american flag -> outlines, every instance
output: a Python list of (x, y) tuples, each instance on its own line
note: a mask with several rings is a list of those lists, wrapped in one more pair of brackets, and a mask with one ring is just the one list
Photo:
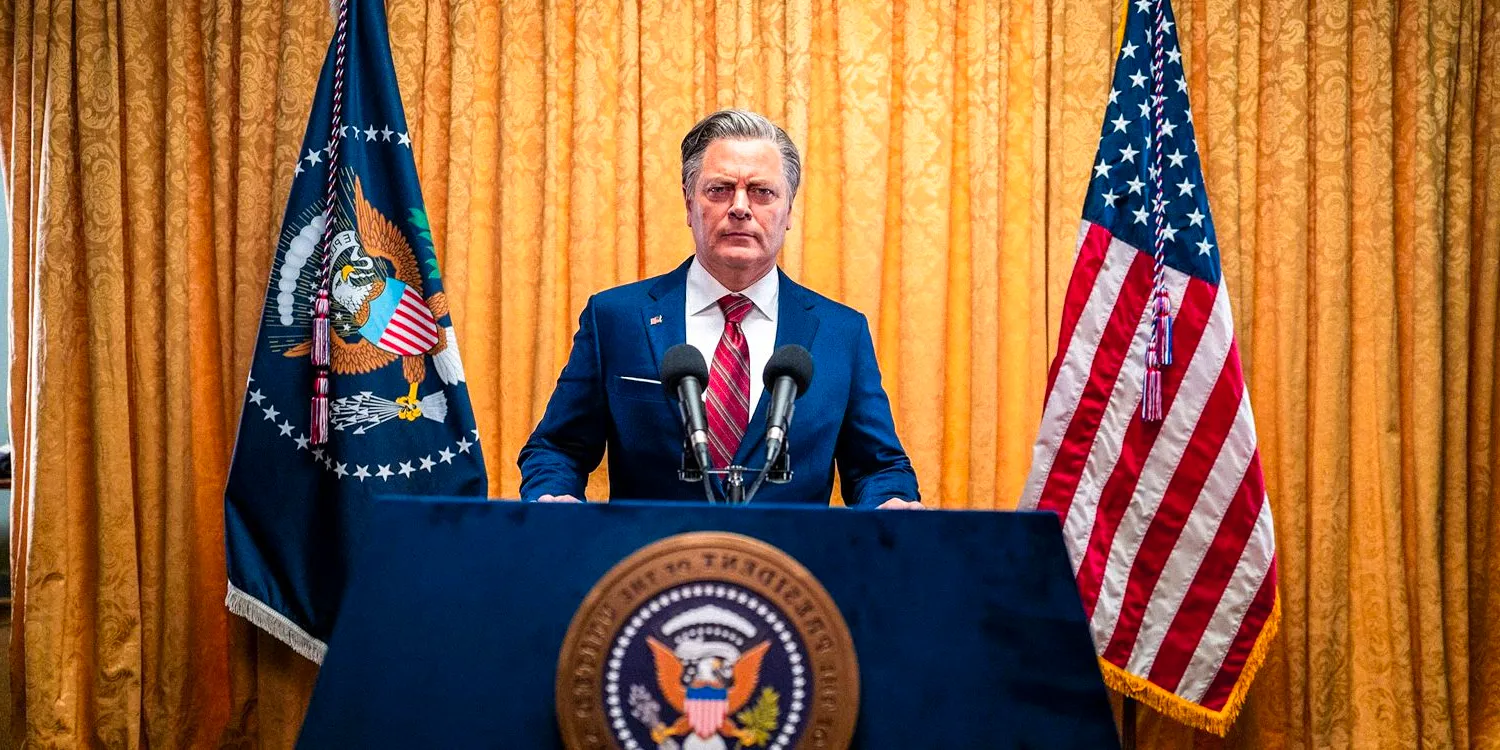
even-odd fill
[[(1057, 355), (1049, 373), (1048, 394), (1021, 508), (1053, 510), (1059, 517), (1106, 681), (1111, 687), (1190, 725), (1223, 735), (1232, 723), (1275, 631), (1279, 615), (1273, 526), (1213, 223), (1207, 200), (1175, 25), (1167, 0), (1135, 0), (1129, 7), (1095, 164), (1090, 175), (1074, 270), (1065, 297)], [(1156, 338), (1172, 356), (1158, 367), (1149, 360)], [(1157, 316), (1158, 297), (1163, 297), (1172, 317)]]

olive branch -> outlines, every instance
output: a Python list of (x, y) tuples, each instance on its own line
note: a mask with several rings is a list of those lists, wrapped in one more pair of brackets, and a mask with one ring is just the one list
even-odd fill
[(762, 690), (758, 699), (754, 706), (740, 712), (736, 715), (745, 736), (742, 740), (742, 747), (752, 747), (765, 744), (777, 729), (779, 717), (779, 695), (773, 688), (767, 687)]

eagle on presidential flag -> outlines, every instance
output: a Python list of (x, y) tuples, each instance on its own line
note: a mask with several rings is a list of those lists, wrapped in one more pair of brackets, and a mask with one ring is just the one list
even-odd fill
[[(353, 185), (356, 230), (338, 233), (333, 242), (335, 256), (330, 288), (334, 309), (331, 337), (331, 368), (336, 375), (366, 374), (401, 359), (403, 375), (410, 388), (405, 395), (390, 400), (400, 408), (398, 416), (410, 422), (424, 415), (424, 407), (416, 392), (426, 373), (426, 357), (431, 356), (436, 373), (445, 385), (465, 381), (453, 326), (439, 326), (437, 321), (449, 315), (445, 292), (436, 291), (423, 300), (421, 271), (413, 250), (405, 235), (367, 200), (358, 178)], [(283, 352), (286, 357), (303, 357), (311, 353), (311, 338)], [(343, 423), (338, 401), (333, 419), (336, 428)], [(433, 413), (430, 417), (442, 422), (443, 414)], [(429, 410), (442, 410), (434, 405)]]

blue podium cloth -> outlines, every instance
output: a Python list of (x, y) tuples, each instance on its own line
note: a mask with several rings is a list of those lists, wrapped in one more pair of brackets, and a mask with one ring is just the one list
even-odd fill
[(778, 547), (804, 565), (839, 603), (860, 659), (860, 706), (854, 748), (1097, 748), (1118, 746), (1112, 716), (1054, 514), (1043, 513), (873, 511), (782, 506), (735, 508), (662, 502), (577, 505), (392, 499), (380, 503), (359, 574), (347, 598), (304, 725), (299, 747), (562, 747), (553, 704), (558, 653), (572, 616), (590, 589), (610, 568), (642, 546), (678, 533), (707, 530), (741, 533)]

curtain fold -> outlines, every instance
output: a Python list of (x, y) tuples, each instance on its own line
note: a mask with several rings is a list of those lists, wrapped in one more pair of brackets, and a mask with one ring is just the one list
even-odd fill
[[(680, 135), (703, 114), (726, 105), (758, 109), (782, 124), (803, 150), (805, 173), (782, 263), (791, 276), (868, 314), (899, 429), (930, 503), (948, 508), (1013, 508), (1027, 471), (1114, 59), (1118, 0), (687, 0), (672, 3), (463, 0), (388, 0), (393, 53), (495, 493), (513, 497), (520, 481), (514, 457), (543, 410), (589, 294), (669, 269), (692, 252), (678, 183)], [(1203, 162), (1277, 523), (1283, 616), (1281, 634), (1232, 734), (1221, 741), (1146, 714), (1139, 739), (1147, 747), (1479, 747), (1500, 742), (1500, 497), (1500, 351), (1500, 5), (1492, 0), (1181, 0), (1175, 6)], [(22, 0), (0, 7), (0, 128), (12, 229), (10, 407), (17, 468), (12, 523), (14, 735), (37, 747), (291, 746), (316, 669), (224, 611), (222, 490), (276, 234), (332, 23), (323, 0), (241, 3), (224, 0)], [(608, 491), (602, 469), (589, 492)]]

